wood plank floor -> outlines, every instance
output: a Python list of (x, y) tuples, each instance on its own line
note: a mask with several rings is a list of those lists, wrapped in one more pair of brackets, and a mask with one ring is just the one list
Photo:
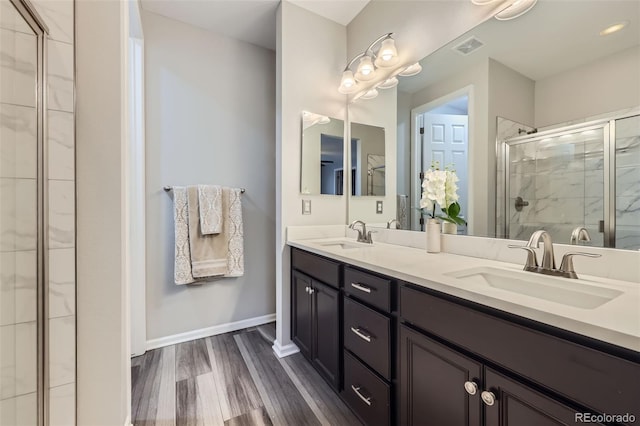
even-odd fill
[(132, 414), (134, 426), (160, 425), (165, 426), (245, 426), (362, 425), (355, 416), (300, 353), (281, 359), (276, 357), (264, 336), (276, 335), (272, 324), (257, 329), (253, 328), (183, 343), (154, 350), (132, 359)]

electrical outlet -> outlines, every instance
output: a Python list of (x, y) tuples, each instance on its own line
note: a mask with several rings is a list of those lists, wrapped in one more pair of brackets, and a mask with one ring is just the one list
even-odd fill
[(310, 215), (311, 213), (311, 200), (307, 200), (303, 199), (302, 202), (302, 214), (305, 215)]
[(382, 214), (383, 212), (383, 201), (379, 200), (380, 201), (376, 201), (376, 214)]

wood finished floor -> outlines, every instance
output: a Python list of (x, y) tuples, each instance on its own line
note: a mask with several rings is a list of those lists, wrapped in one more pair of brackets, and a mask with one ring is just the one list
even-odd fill
[(183, 343), (154, 350), (132, 359), (132, 414), (134, 426), (166, 425), (185, 426), (243, 426), (362, 425), (359, 421), (300, 353), (278, 360), (264, 336), (275, 332), (271, 324), (258, 330), (253, 328)]

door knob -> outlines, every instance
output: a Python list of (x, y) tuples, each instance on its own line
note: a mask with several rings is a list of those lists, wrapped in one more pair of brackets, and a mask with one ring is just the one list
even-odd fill
[(483, 401), (487, 406), (491, 406), (494, 405), (496, 398), (494, 394), (492, 392), (488, 391), (484, 391), (481, 393), (481, 397)]
[(464, 387), (466, 391), (469, 395), (474, 395), (477, 393), (478, 389), (478, 385), (473, 381), (467, 381), (464, 383)]

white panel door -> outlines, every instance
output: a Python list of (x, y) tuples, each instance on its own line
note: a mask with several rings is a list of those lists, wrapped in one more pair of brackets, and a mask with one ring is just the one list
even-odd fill
[(458, 187), (459, 202), (463, 217), (468, 213), (468, 172), (467, 168), (468, 158), (468, 116), (464, 115), (431, 114), (425, 112), (423, 121), (424, 125), (424, 134), (422, 150), (422, 161), (423, 171), (428, 169), (434, 161), (438, 161), (441, 169), (449, 165), (453, 166), (459, 178)]

